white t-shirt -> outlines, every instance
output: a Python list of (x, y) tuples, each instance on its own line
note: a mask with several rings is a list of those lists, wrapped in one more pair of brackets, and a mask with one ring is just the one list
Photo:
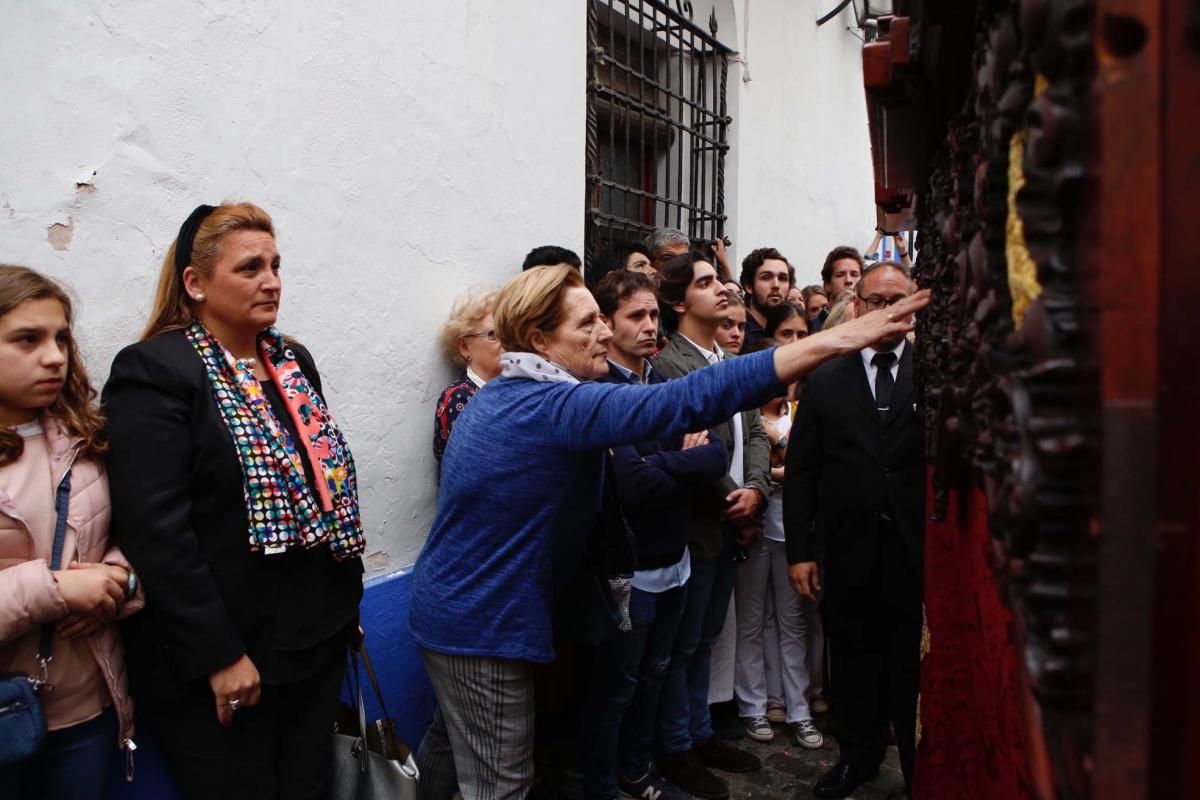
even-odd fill
[[(771, 483), (772, 490), (764, 514), (764, 537), (771, 540), (781, 542), (785, 541), (783, 517), (783, 509), (782, 488), (780, 484)], [(764, 426), (772, 426), (780, 437), (789, 435), (792, 425), (792, 420), (790, 414), (786, 413), (776, 420), (770, 420), (765, 416), (761, 417)]]

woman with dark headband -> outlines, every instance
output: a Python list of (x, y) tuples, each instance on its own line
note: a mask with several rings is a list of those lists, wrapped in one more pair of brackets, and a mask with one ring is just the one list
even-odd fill
[(324, 400), (319, 376), (309, 352), (274, 328), (281, 299), (280, 262), (271, 217), (250, 203), (198, 207), (184, 224), (163, 265), (151, 317), (141, 341), (119, 352), (103, 394), (111, 440), (109, 458), (114, 534), (145, 587), (148, 608), (126, 630), (132, 684), (148, 729), (165, 750), (172, 776), (187, 798), (312, 798), (321, 796), (329, 741), (344, 672), (346, 646), (356, 630), (364, 545), (352, 455)]

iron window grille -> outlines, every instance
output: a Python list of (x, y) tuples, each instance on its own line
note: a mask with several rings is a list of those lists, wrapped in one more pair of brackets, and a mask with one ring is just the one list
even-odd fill
[(588, 65), (586, 154), (587, 188), (585, 248), (589, 262), (615, 241), (643, 240), (656, 227), (676, 227), (698, 242), (724, 236), (726, 222), (724, 192), (728, 129), (731, 123), (726, 100), (729, 49), (718, 40), (715, 12), (709, 17), (709, 33), (690, 21), (691, 2), (677, 3), (678, 9), (661, 0), (588, 0)]

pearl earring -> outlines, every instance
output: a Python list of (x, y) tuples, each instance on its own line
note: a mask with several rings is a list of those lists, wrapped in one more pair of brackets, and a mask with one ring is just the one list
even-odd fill
[(202, 292), (195, 295), (194, 299), (199, 302), (203, 302), (207, 296)]

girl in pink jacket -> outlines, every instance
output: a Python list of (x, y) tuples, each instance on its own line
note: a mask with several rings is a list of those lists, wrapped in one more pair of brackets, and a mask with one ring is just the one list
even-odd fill
[[(39, 674), (38, 646), (43, 626), (53, 626), (52, 655), (45, 678), (53, 690), (38, 693), (48, 732), (37, 752), (31, 758), (0, 766), (0, 795), (6, 798), (103, 798), (111, 759), (120, 746), (132, 751), (132, 712), (116, 621), (136, 610), (140, 603), (136, 577), (118, 550), (108, 545), (110, 511), (107, 481), (100, 456), (104, 453), (103, 424), (73, 338), (71, 301), (60, 286), (30, 269), (0, 265), (0, 673)], [(71, 479), (66, 531), (60, 570), (49, 569), (56, 521), (55, 491), (69, 470)]]

